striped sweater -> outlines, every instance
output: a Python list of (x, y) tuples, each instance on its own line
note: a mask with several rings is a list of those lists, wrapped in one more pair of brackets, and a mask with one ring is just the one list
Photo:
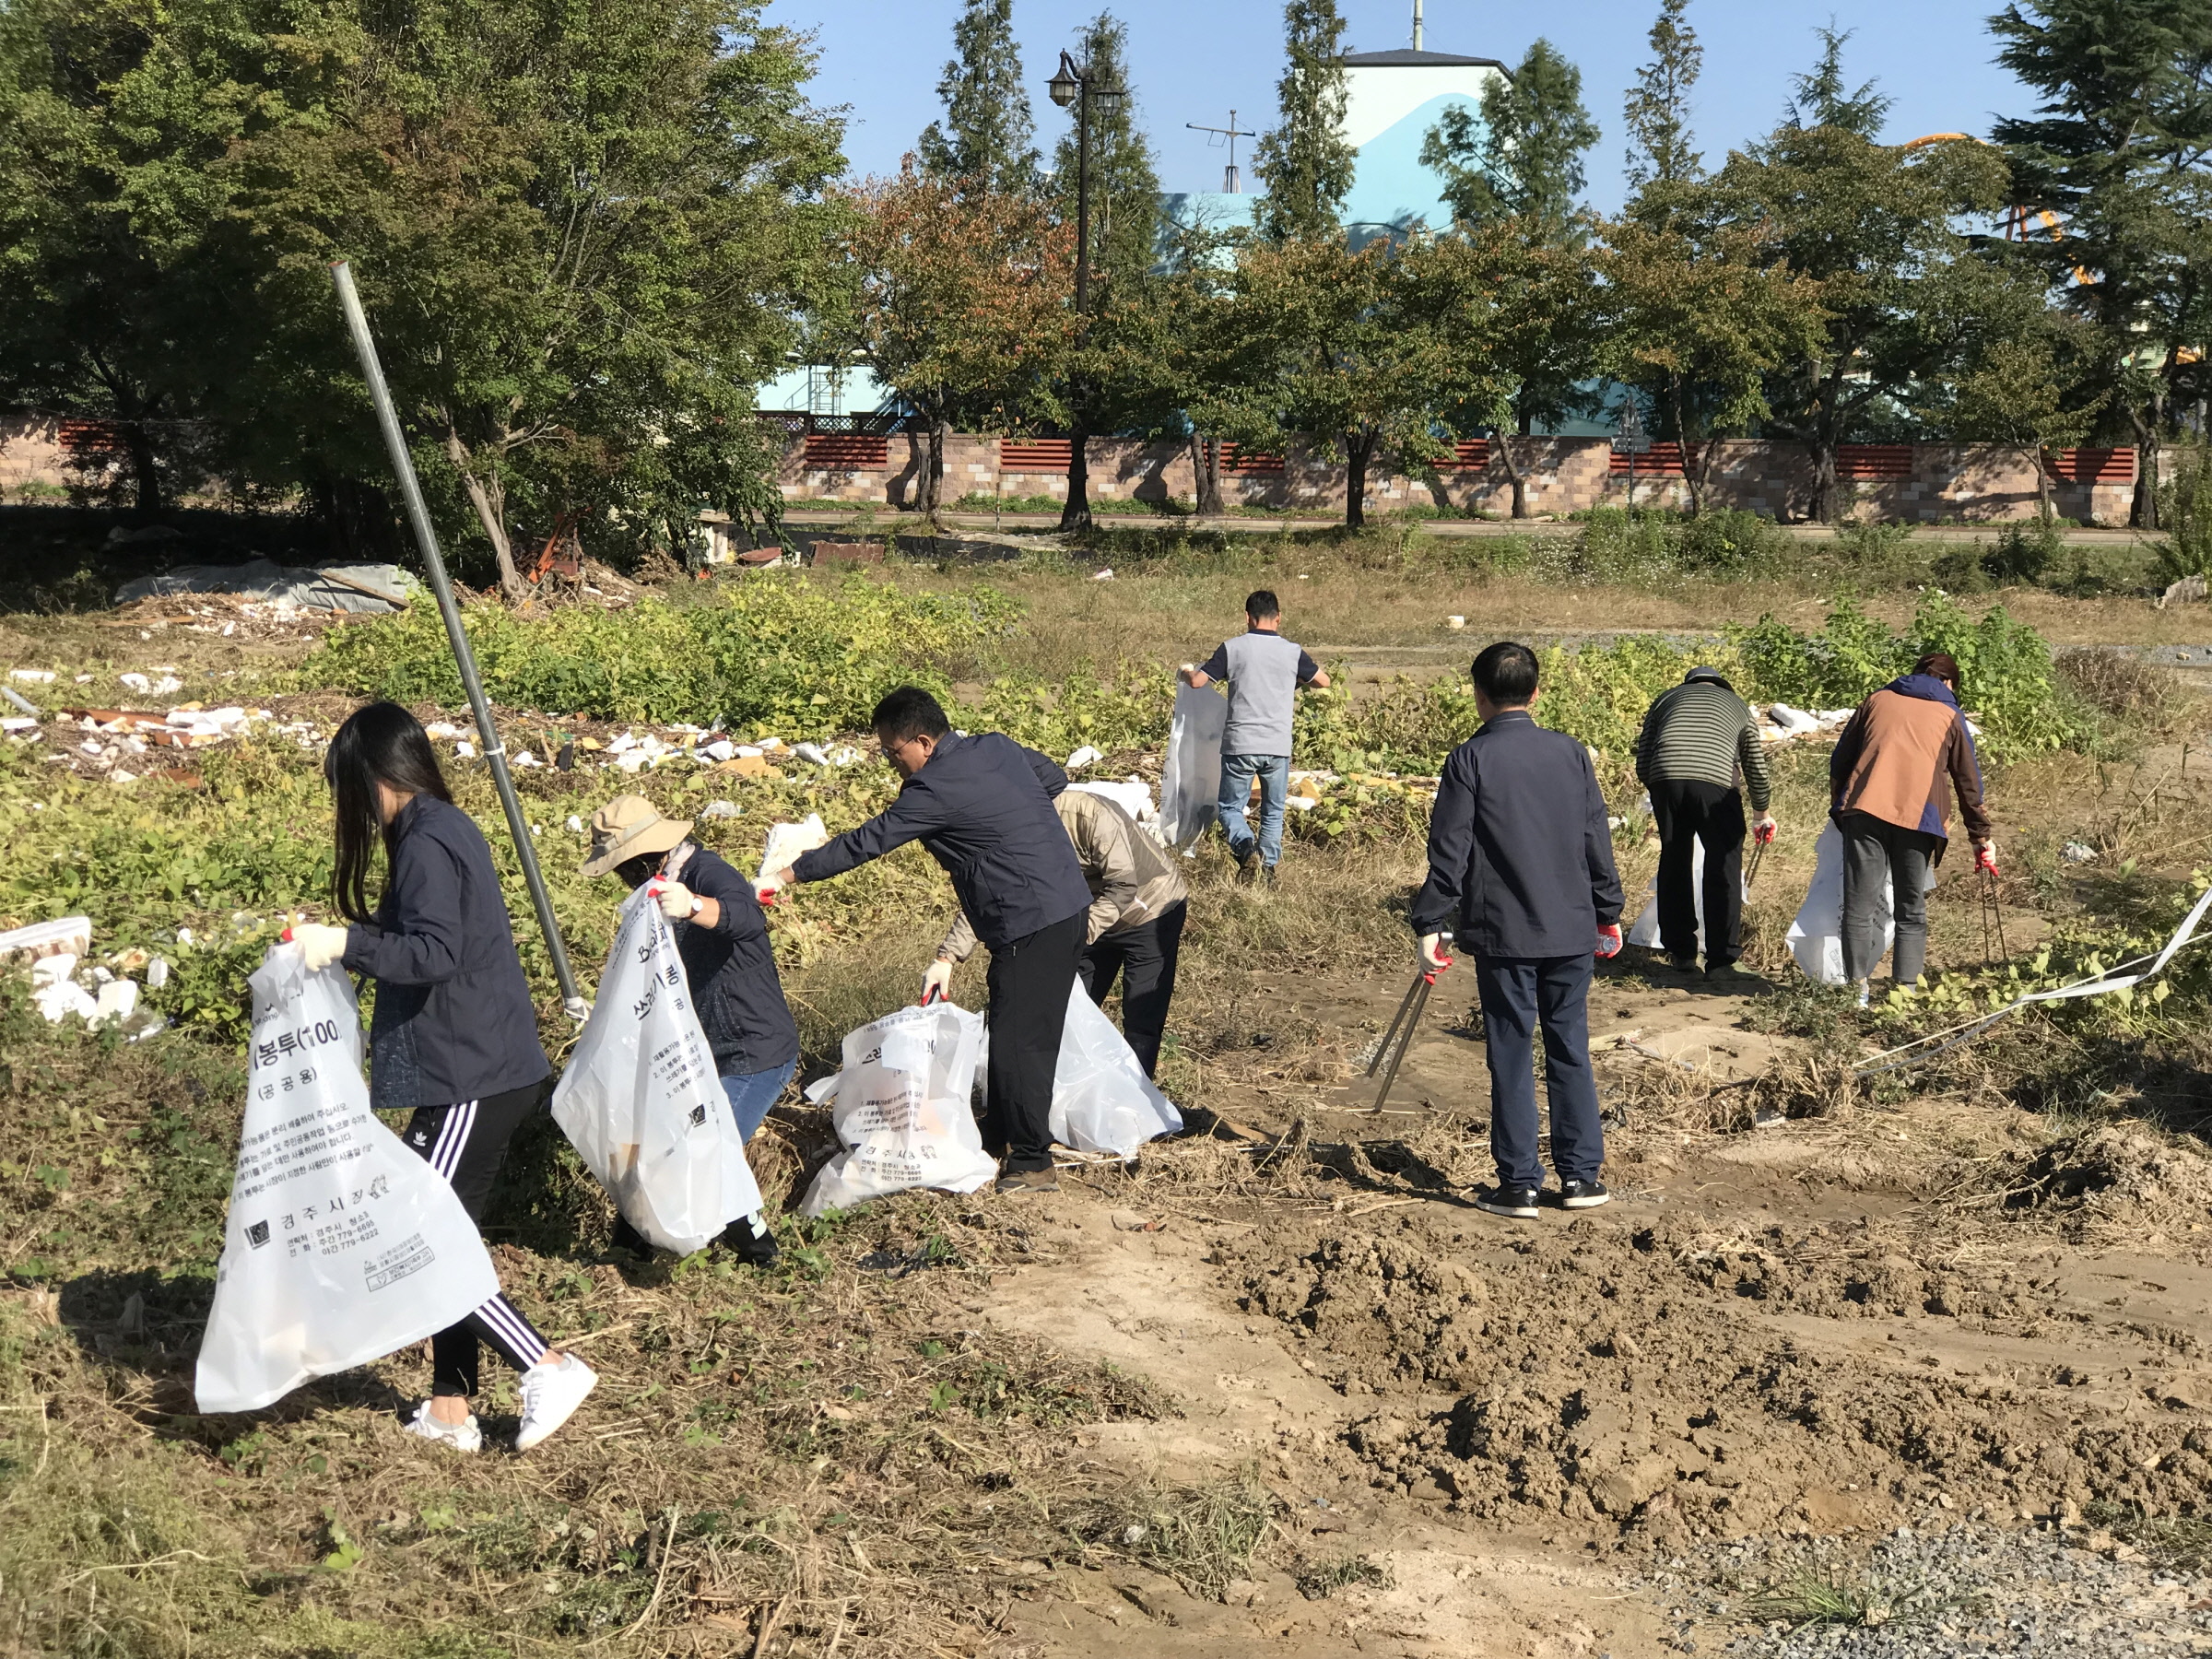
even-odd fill
[(1722, 679), (1708, 677), (1692, 679), (1665, 692), (1650, 707), (1638, 742), (1636, 760), (1637, 778), (1647, 786), (1665, 781), (1697, 781), (1729, 789), (1737, 786), (1739, 772), (1753, 809), (1764, 813), (1771, 801), (1771, 782), (1755, 719), (1746, 702)]

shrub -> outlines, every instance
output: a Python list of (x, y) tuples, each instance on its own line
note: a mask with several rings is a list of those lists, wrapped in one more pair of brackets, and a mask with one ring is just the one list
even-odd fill
[[(764, 574), (724, 587), (712, 600), (680, 607), (654, 598), (615, 613), (580, 606), (527, 621), (495, 605), (470, 606), (463, 616), (488, 696), (510, 707), (606, 718), (809, 732), (864, 728), (876, 700), (897, 684), (916, 683), (945, 693), (952, 669), (1014, 626), (1019, 606), (986, 585), (948, 593), (912, 594), (856, 575), (834, 587), (794, 575)], [(302, 669), (306, 682), (403, 701), (462, 705), (464, 692), (437, 613), (425, 605), (402, 615), (334, 629)]]
[(2212, 444), (2197, 443), (2169, 451), (2170, 471), (2158, 494), (2160, 522), (2170, 534), (2156, 547), (2161, 577), (2168, 582), (2189, 575), (2212, 576)]
[(2007, 523), (2000, 527), (1994, 547), (1983, 556), (1983, 564), (1990, 576), (2001, 582), (2023, 585), (2038, 582), (2060, 562), (2067, 549), (2065, 537), (2057, 521), (2040, 517), (2032, 521)]
[(1796, 551), (1795, 538), (1771, 519), (1744, 510), (1712, 510), (1683, 520), (1678, 529), (1678, 559), (1683, 568), (1732, 575), (1794, 559)]

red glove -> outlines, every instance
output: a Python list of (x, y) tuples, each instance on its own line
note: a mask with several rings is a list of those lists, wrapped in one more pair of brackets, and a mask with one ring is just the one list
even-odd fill
[(1978, 868), (1985, 870), (1994, 876), (1997, 874), (1998, 869), (1994, 841), (1981, 843), (1976, 849), (1975, 861)]
[(1774, 840), (1777, 830), (1777, 826), (1772, 820), (1763, 820), (1754, 827), (1754, 839), (1756, 843), (1762, 845), (1770, 843)]
[(1601, 925), (1598, 929), (1594, 954), (1601, 959), (1609, 959), (1618, 954), (1623, 947), (1622, 932), (1618, 923)]

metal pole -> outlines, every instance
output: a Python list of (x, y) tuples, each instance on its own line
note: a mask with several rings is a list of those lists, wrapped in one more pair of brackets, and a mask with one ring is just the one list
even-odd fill
[(338, 298), (355, 345), (416, 540), (423, 559), (493, 776), (561, 992), (565, 1009), (572, 1018), (582, 1019), (590, 1010), (579, 991), (535, 853), (530, 830), (507, 765), (505, 747), (482, 687), (432, 525), (382, 370), (371, 333), (346, 260), (330, 265)]
[[(1075, 281), (1076, 330), (1078, 348), (1088, 346), (1088, 228), (1090, 181), (1090, 145), (1091, 67), (1088, 64), (1078, 77), (1077, 112), (1078, 163), (1077, 240)], [(1071, 447), (1066, 496), (1059, 529), (1064, 532), (1089, 529), (1091, 522), (1088, 495), (1088, 385), (1079, 371), (1071, 382)]]

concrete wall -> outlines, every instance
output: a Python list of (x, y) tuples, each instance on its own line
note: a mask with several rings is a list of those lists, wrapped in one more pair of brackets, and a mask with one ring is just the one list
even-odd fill
[[(1907, 477), (1845, 484), (1853, 512), (1862, 518), (1915, 523), (2004, 521), (2033, 517), (2037, 501), (2036, 472), (2021, 451), (1995, 445), (1917, 444)], [(1561, 516), (1602, 504), (1626, 505), (1630, 480), (1616, 470), (1607, 440), (1594, 438), (1513, 439), (1531, 515)], [(1776, 441), (1724, 441), (1712, 475), (1711, 505), (1747, 510), (1785, 522), (1808, 518), (1814, 491), (1811, 461), (1800, 445)], [(888, 437), (885, 466), (833, 470), (806, 466), (803, 440), (794, 438), (783, 457), (779, 477), (787, 500), (841, 500), (909, 506), (917, 501), (925, 448), (920, 433)], [(1196, 494), (1191, 445), (1100, 438), (1088, 446), (1092, 499), (1192, 501)], [(1479, 510), (1501, 518), (1511, 513), (1512, 485), (1494, 444), (1486, 466), (1441, 468), (1434, 483), (1373, 467), (1367, 479), (1366, 506), (1374, 513), (1411, 505)], [(1343, 512), (1346, 469), (1324, 446), (1293, 441), (1279, 472), (1222, 477), (1224, 503)], [(1065, 499), (1064, 472), (999, 472), (996, 438), (956, 434), (947, 441), (945, 498), (948, 503), (965, 495)], [(2124, 525), (2134, 499), (2131, 480), (2057, 484), (2053, 500), (2058, 515), (2086, 524)], [(1637, 505), (1688, 505), (1687, 485), (1678, 475), (1655, 477), (1646, 471), (1636, 479)]]

